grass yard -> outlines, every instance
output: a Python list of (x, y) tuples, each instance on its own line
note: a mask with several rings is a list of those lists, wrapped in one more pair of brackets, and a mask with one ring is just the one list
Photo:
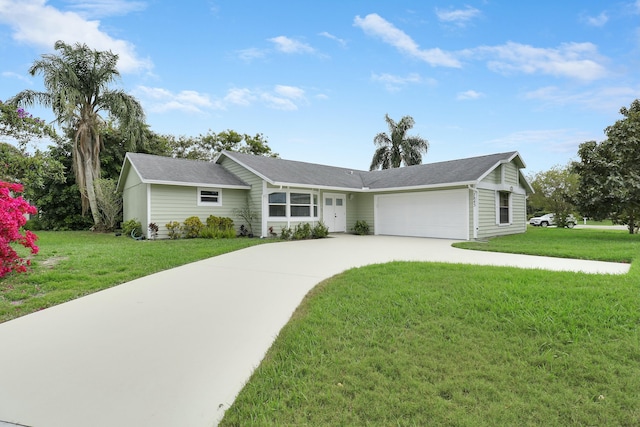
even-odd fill
[(148, 241), (138, 241), (122, 236), (117, 238), (112, 234), (104, 234), (88, 232), (48, 232), (42, 231), (36, 233), (39, 237), (40, 253), (33, 258), (34, 267), (26, 274), (12, 275), (0, 280), (0, 323), (5, 321), (58, 304), (156, 272), (268, 241), (264, 239), (191, 239)]
[[(396, 262), (351, 270), (322, 283), (307, 296), (223, 419), (221, 426), (619, 426), (640, 426), (640, 270), (636, 261), (628, 275), (616, 276), (429, 263)], [(531, 229), (525, 234), (472, 244), (487, 249), (621, 261), (637, 260), (640, 254), (639, 238), (622, 231)]]

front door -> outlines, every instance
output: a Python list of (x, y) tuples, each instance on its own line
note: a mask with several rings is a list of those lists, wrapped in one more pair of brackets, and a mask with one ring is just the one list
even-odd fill
[(346, 196), (342, 194), (325, 193), (323, 199), (323, 221), (328, 228), (330, 232), (346, 232)]

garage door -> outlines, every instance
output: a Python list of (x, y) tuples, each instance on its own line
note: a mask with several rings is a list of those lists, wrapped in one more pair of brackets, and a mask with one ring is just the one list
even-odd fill
[(469, 238), (468, 231), (468, 191), (464, 189), (454, 190), (393, 194), (375, 196), (375, 234), (387, 235), (410, 236), (460, 239), (466, 240)]

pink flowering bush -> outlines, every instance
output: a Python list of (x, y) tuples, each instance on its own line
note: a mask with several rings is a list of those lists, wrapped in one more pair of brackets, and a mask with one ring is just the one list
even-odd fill
[(13, 196), (23, 191), (22, 185), (9, 183), (0, 181), (0, 279), (11, 272), (26, 272), (26, 267), (30, 265), (30, 260), (21, 258), (11, 245), (13, 243), (17, 243), (29, 249), (32, 254), (38, 254), (39, 248), (34, 244), (38, 237), (30, 231), (26, 231), (24, 235), (21, 232), (21, 228), (27, 221), (25, 214), (34, 214), (38, 211), (20, 196), (16, 197)]

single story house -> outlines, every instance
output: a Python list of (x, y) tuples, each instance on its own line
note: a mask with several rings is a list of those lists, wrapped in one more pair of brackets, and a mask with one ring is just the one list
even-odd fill
[(187, 217), (198, 216), (204, 222), (209, 215), (232, 218), (237, 228), (244, 222), (234, 212), (249, 205), (256, 215), (251, 228), (256, 236), (267, 237), (271, 232), (279, 234), (283, 227), (291, 227), (304, 222), (314, 224), (321, 220), (332, 232), (349, 232), (358, 220), (367, 221), (373, 234), (443, 238), (467, 240), (525, 232), (527, 226), (526, 213), (526, 198), (533, 190), (521, 171), (526, 166), (518, 152), (508, 152), (456, 160), (384, 170), (366, 171), (224, 151), (212, 162), (199, 161), (136, 153), (126, 153), (117, 189), (123, 192), (124, 221), (136, 218), (144, 227), (151, 222), (159, 226), (159, 237), (167, 237), (166, 224), (171, 221), (183, 222)]

